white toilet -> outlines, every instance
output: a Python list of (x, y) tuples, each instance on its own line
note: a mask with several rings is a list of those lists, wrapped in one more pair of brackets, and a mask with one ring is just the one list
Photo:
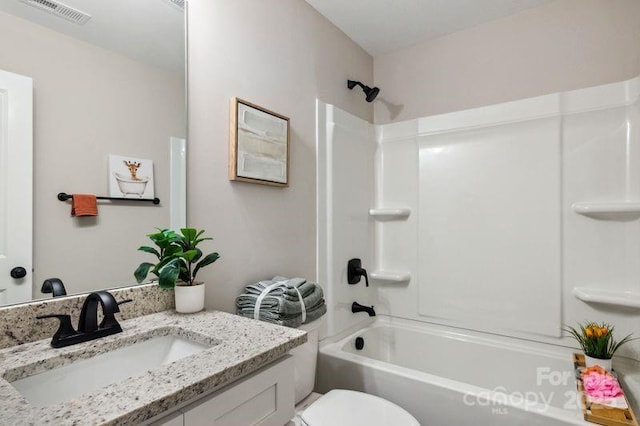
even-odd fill
[[(379, 426), (420, 426), (419, 422), (409, 413), (397, 405), (380, 397), (356, 391), (335, 389), (329, 392), (319, 398), (303, 411), (299, 416), (305, 426), (351, 426), (356, 425)], [(318, 350), (318, 330), (322, 322), (322, 318), (299, 327), (308, 332), (308, 342), (290, 351), (294, 358), (295, 374), (295, 403), (297, 404), (312, 393), (315, 382), (315, 374)]]

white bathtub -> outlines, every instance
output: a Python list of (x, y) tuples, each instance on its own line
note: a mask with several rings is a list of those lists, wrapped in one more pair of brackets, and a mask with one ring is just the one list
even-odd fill
[[(336, 342), (321, 344), (318, 363), (317, 391), (324, 392), (336, 388), (359, 390), (386, 398), (405, 408), (425, 426), (466, 425), (480, 426), (547, 425), (589, 425), (583, 419), (578, 402), (570, 350), (503, 338), (480, 336), (470, 332), (457, 332), (412, 321), (379, 317), (372, 325)], [(364, 338), (364, 347), (361, 351), (355, 348), (355, 337)]]

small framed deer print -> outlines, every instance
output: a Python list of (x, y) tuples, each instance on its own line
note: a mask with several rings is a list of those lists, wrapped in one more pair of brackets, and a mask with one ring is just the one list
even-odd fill
[(144, 199), (154, 198), (153, 160), (143, 159), (117, 155), (109, 155), (109, 191), (111, 197), (123, 198)]

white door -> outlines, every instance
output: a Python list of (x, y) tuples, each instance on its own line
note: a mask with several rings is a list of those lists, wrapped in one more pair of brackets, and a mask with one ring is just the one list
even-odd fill
[(0, 70), (0, 304), (17, 303), (31, 300), (32, 296), (32, 145), (33, 126), (32, 79), (27, 77)]

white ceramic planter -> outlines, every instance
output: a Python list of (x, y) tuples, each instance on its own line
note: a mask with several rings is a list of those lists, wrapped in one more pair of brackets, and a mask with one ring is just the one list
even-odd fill
[(204, 309), (204, 305), (205, 287), (204, 283), (197, 283), (193, 286), (177, 285), (175, 287), (175, 299), (176, 311), (180, 313), (193, 313), (201, 311)]
[(585, 353), (585, 366), (587, 367), (591, 367), (597, 365), (598, 365), (606, 370), (611, 371), (612, 367), (612, 359), (601, 359), (595, 358), (588, 356)]

